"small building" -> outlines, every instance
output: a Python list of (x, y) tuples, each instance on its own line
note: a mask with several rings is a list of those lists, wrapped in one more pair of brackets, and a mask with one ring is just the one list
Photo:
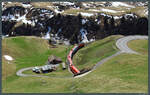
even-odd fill
[(48, 56), (48, 60), (47, 65), (54, 64), (52, 65), (57, 64), (63, 63), (61, 62), (63, 61), (59, 58), (53, 55), (52, 54), (49, 58)]

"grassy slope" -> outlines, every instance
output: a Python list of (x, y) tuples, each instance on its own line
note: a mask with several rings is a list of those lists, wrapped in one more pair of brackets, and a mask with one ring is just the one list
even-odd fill
[[(15, 38), (9, 38), (3, 39), (2, 45), (3, 51), (2, 50), (3, 55), (6, 54), (10, 55), (11, 56), (15, 59), (15, 62), (17, 66), (17, 70), (24, 67), (32, 66), (37, 65), (41, 65), (43, 61), (44, 62), (47, 57), (49, 52), (48, 50), (48, 46), (46, 41), (42, 41), (41, 39), (33, 37), (17, 37)], [(42, 42), (42, 46), (41, 44)]]
[(116, 50), (115, 45), (116, 39), (120, 37), (121, 36), (116, 37), (118, 36), (111, 36), (109, 37), (108, 37), (103, 40), (97, 41), (83, 48), (79, 51), (76, 54), (73, 59), (74, 64), (80, 69), (87, 67), (91, 67), (95, 65), (98, 62), (104, 58), (105, 58), (117, 52), (117, 48)]
[[(141, 66), (135, 61), (136, 57), (140, 58), (138, 63), (145, 62), (149, 59), (145, 58), (141, 55), (132, 55), (124, 54), (116, 57), (105, 64), (104, 64), (91, 73), (84, 77), (75, 79), (71, 78), (67, 79), (61, 78), (46, 78), (26, 77), (18, 77), (15, 75), (7, 76), (7, 80), (3, 79), (3, 87), (2, 91), (5, 92), (9, 93), (20, 92), (24, 93), (25, 92), (30, 93), (34, 92), (35, 93), (40, 93), (38, 92), (45, 93), (81, 93), (108, 92), (146, 92), (147, 90), (147, 80), (145, 80), (147, 76), (142, 75), (142, 73), (147, 73), (147, 65), (145, 64), (142, 65), (142, 69)], [(61, 47), (48, 51), (45, 47), (45, 51), (43, 48), (42, 50), (47, 52), (45, 56), (41, 56), (38, 60), (42, 59), (42, 57), (46, 59), (43, 61), (45, 61), (49, 54), (55, 54), (64, 59), (65, 59), (65, 47), (63, 46), (59, 46)], [(112, 44), (108, 44), (107, 41), (109, 38), (113, 38), (114, 37), (110, 37), (96, 42), (95, 43), (96, 48), (99, 52), (105, 51), (99, 47), (107, 48), (106, 44), (110, 46), (114, 45)], [(93, 50), (94, 43), (84, 48), (77, 53), (77, 55), (89, 49), (94, 52), (96, 51)], [(23, 61), (33, 62), (35, 61), (30, 60), (22, 60), (21, 64), (25, 64)], [(26, 67), (26, 65), (22, 66), (18, 66), (16, 61), (16, 68), (19, 68)], [(42, 61), (37, 64), (38, 65), (42, 65)], [(125, 59), (129, 59), (127, 64), (126, 60)], [(128, 64), (132, 61), (133, 64)], [(132, 42), (130, 46), (134, 45)], [(102, 56), (103, 55), (100, 55), (100, 60)], [(61, 72), (57, 72), (60, 74), (61, 76)], [(119, 59), (118, 58), (120, 59), (116, 61), (115, 59)], [(30, 64), (31, 65), (27, 65), (27, 67), (32, 65)], [(81, 66), (79, 64), (79, 69), (82, 65)], [(53, 75), (56, 76), (55, 72)], [(102, 43), (106, 42), (107, 43), (103, 44)], [(141, 43), (144, 44), (140, 46), (142, 46), (146, 44)], [(2, 64), (7, 64), (3, 61), (4, 63)], [(91, 64), (87, 63), (85, 63), (89, 65)], [(85, 58), (82, 55), (83, 59)], [(130, 75), (128, 77), (127, 73), (128, 74)], [(117, 38), (115, 36), (114, 39)], [(41, 44), (43, 44), (43, 40)], [(30, 57), (32, 57), (31, 55), (30, 53)], [(33, 66), (36, 64), (32, 64)], [(35, 57), (33, 56), (34, 60)], [(123, 61), (122, 58), (124, 58), (124, 59)], [(11, 56), (15, 57), (12, 55), (11, 55)], [(21, 60), (22, 59), (18, 60), (21, 61)], [(83, 65), (83, 66), (87, 66), (85, 65)], [(131, 70), (134, 69), (134, 71)], [(127, 71), (126, 72), (126, 73), (123, 72)], [(4, 42), (3, 45), (4, 47)], [(100, 54), (102, 53), (97, 53)], [(141, 68), (140, 70), (139, 67)], [(139, 72), (137, 73), (134, 72)]]
[[(128, 44), (129, 47), (134, 50), (139, 52), (140, 53), (144, 55), (148, 55), (148, 49), (147, 51), (148, 47), (148, 40), (134, 40), (129, 43)], [(141, 45), (142, 42), (143, 45)]]
[(113, 58), (109, 61), (104, 64), (99, 68), (96, 69), (100, 69), (92, 73), (99, 73), (101, 77), (101, 75), (103, 75), (107, 76), (107, 79), (104, 81), (109, 82), (105, 84), (112, 84), (110, 85), (104, 85), (105, 90), (109, 92), (117, 92), (115, 91), (124, 92), (138, 92), (143, 93), (143, 92), (147, 93), (148, 89), (148, 54), (148, 41), (146, 40), (136, 40), (128, 43), (131, 48), (141, 53), (141, 55), (127, 54), (122, 54), (119, 56)]
[[(75, 55), (73, 59), (73, 64), (75, 64), (78, 69), (88, 68), (93, 66), (102, 59), (107, 57), (115, 53), (116, 53), (117, 50), (115, 48), (115, 43), (116, 39), (120, 37), (121, 36), (110, 36), (103, 40), (97, 41), (86, 46), (78, 51)], [(58, 72), (53, 72), (49, 74), (43, 74), (45, 75), (52, 76), (62, 74), (59, 76), (63, 76), (65, 75), (69, 76), (70, 75), (66, 73), (68, 72), (63, 72), (63, 74), (61, 73), (62, 71), (59, 67), (58, 71), (59, 70)], [(36, 73), (32, 73), (32, 71), (26, 71), (23, 73), (34, 74)], [(87, 53), (88, 51), (88, 55)], [(94, 56), (91, 56), (92, 55)]]
[[(19, 77), (15, 74), (17, 70), (27, 67), (34, 66), (44, 65), (47, 60), (48, 56), (52, 54), (54, 54), (62, 58), (64, 62), (65, 58), (65, 54), (64, 56), (65, 51), (63, 50), (64, 48), (66, 46), (60, 46), (60, 47), (56, 49), (55, 48), (51, 48), (51, 51), (49, 51), (49, 47), (46, 40), (42, 40), (41, 38), (33, 37), (12, 37), (14, 38), (9, 38), (3, 39), (2, 44), (2, 49), (3, 47), (2, 54), (5, 55), (9, 55), (13, 57), (15, 61), (9, 62), (14, 64), (8, 64), (8, 61), (4, 59), (4, 57), (3, 56), (2, 63), (3, 63), (2, 66), (3, 67), (2, 74), (4, 83), (14, 80), (18, 79)], [(61, 49), (59, 48), (63, 48), (63, 49)], [(57, 49), (57, 53), (56, 51)]]

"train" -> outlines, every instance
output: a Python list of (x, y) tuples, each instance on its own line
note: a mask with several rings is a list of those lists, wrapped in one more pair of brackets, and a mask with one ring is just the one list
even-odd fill
[[(90, 70), (81, 70), (81, 71), (79, 70), (74, 65), (72, 61), (73, 57), (76, 54), (77, 51), (85, 46), (85, 44), (84, 43), (82, 43), (76, 46), (74, 46), (69, 53), (67, 57), (67, 61), (68, 61), (69, 68), (71, 72), (74, 74), (74, 76), (76, 76), (79, 75)], [(82, 72), (81, 71), (82, 71)]]

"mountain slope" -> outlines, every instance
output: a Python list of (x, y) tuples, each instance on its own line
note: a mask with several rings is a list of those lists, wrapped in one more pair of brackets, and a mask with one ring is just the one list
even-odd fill
[[(14, 72), (11, 68), (10, 70), (13, 72), (11, 75), (7, 76), (7, 79), (3, 79), (3, 86), (2, 91), (7, 93), (11, 93), (18, 92), (22, 93), (26, 92), (31, 93), (96, 93), (94, 92), (100, 93), (105, 92), (103, 93), (129, 92), (146, 93), (147, 91), (147, 59), (147, 54), (143, 55), (125, 54), (115, 57), (107, 62), (103, 64), (95, 70), (87, 75), (83, 77), (74, 79), (72, 78), (57, 78), (53, 77), (49, 78), (29, 77), (19, 77), (15, 75), (16, 70), (20, 68), (28, 67), (38, 65), (44, 65), (47, 59), (50, 54), (54, 54), (60, 57), (65, 61), (66, 51), (66, 47), (64, 46), (58, 46), (58, 48), (50, 48), (50, 50), (47, 48), (48, 46), (46, 41), (35, 37), (36, 38), (26, 37), (17, 37), (14, 39), (22, 39), (22, 41), (21, 40), (17, 41), (13, 41), (12, 38), (4, 39), (3, 42), (3, 47), (8, 45), (9, 42), (13, 43), (10, 48), (6, 49), (11, 53), (7, 53), (9, 55), (16, 59), (14, 64), (16, 65), (16, 68)], [(90, 55), (93, 56), (91, 53), (96, 51), (97, 49), (97, 52), (101, 52), (99, 57), (100, 59), (106, 57), (102, 55), (101, 54), (103, 50), (107, 56), (107, 53), (108, 55), (110, 51), (104, 51), (104, 48), (105, 49), (107, 45), (111, 47), (113, 44), (106, 44), (109, 43), (109, 39), (114, 40), (114, 42), (112, 43), (115, 43), (115, 39), (119, 38), (119, 36), (113, 37), (112, 36), (101, 40), (100, 40), (88, 45), (84, 48), (78, 51), (75, 59), (76, 59), (78, 55), (84, 52), (87, 52), (87, 56), (90, 48)], [(147, 52), (147, 42), (142, 42), (136, 41), (136, 42), (139, 47), (139, 43), (140, 45), (139, 49), (136, 49), (138, 53), (142, 47), (142, 51), (141, 52)], [(58, 70), (58, 71), (51, 73), (47, 74), (47, 76), (62, 76), (64, 75), (69, 71), (65, 70), (67, 71)], [(14, 49), (14, 45), (17, 49), (22, 51), (22, 53), (12, 53), (11, 49)], [(128, 43), (131, 48), (137, 47), (134, 42)], [(87, 65), (91, 66), (90, 65), (89, 63), (85, 65), (80, 65), (80, 63), (74, 63), (81, 68), (82, 68)], [(41, 44), (46, 45), (40, 49), (39, 48), (40, 52), (36, 50), (39, 44), (40, 46)], [(3, 59), (3, 65), (7, 64), (7, 66), (11, 66), (12, 65), (6, 63), (8, 62), (7, 61)], [(28, 45), (31, 45), (36, 48), (35, 49), (35, 50), (31, 48)], [(3, 54), (5, 54), (6, 52), (4, 47), (3, 50)], [(8, 67), (4, 67), (3, 72), (3, 76), (5, 71), (5, 69)], [(95, 61), (95, 59), (91, 58), (89, 59), (93, 60), (93, 65)], [(36, 43), (34, 44), (31, 43), (31, 40)], [(22, 42), (27, 43), (24, 46), (22, 43)], [(27, 51), (28, 50), (32, 53), (26, 53)], [(42, 56), (37, 57), (38, 55), (36, 54), (40, 54)], [(84, 56), (81, 56), (81, 60), (83, 58), (84, 60)], [(4, 43), (5, 40), (8, 44)], [(25, 73), (30, 73), (31, 75), (31, 72), (27, 72)], [(31, 90), (29, 86), (33, 88)], [(69, 51), (72, 48), (70, 47)], [(22, 58), (26, 58), (27, 59), (22, 59)], [(92, 48), (96, 47), (96, 49)], [(83, 63), (83, 61), (80, 62)]]

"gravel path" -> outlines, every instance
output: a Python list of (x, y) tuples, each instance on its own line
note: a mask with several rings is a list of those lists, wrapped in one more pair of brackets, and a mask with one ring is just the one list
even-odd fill
[[(110, 59), (122, 53), (136, 54), (140, 54), (139, 53), (131, 49), (127, 46), (127, 43), (132, 40), (143, 39), (148, 39), (148, 36), (141, 36), (135, 35), (137, 36), (126, 36), (121, 38), (116, 41), (116, 44), (117, 48), (121, 51), (119, 51), (111, 56), (110, 56), (106, 58), (105, 58), (96, 64), (91, 71), (88, 72), (81, 75), (75, 76), (77, 77), (81, 77), (86, 75), (94, 70), (100, 65), (104, 63)], [(25, 70), (30, 70), (34, 67), (29, 67), (27, 68), (20, 69), (18, 72), (17, 70), (16, 74), (17, 76), (26, 77), (30, 76), (35, 77), (51, 77), (53, 76), (48, 76), (40, 75), (36, 74), (38, 75), (23, 74), (22, 72), (27, 71)], [(63, 76), (65, 77), (52, 77), (55, 78), (74, 78), (71, 76), (67, 76), (69, 77), (65, 76), (67, 77)], [(41, 66), (38, 67), (41, 68)]]
[[(25, 74), (21, 73), (27, 70), (33, 70), (31, 69), (35, 67), (27, 67), (29, 68), (25, 68), (21, 69), (17, 72), (16, 73), (17, 76), (27, 77), (27, 76), (40, 77), (47, 77), (49, 76), (37, 75), (39, 74), (35, 75)], [(41, 68), (41, 66), (38, 67)]]
[[(21, 69), (17, 72), (16, 73), (17, 76), (26, 77), (45, 77), (49, 78), (47, 77), (56, 78), (72, 78), (72, 76), (63, 76), (65, 77), (57, 76), (58, 77), (50, 76), (46, 76), (37, 74), (35, 75), (27, 74), (23, 74), (24, 71), (29, 70), (33, 70), (31, 69), (35, 67), (27, 67), (29, 68), (25, 68)], [(38, 68), (42, 68), (42, 66), (38, 66)]]

